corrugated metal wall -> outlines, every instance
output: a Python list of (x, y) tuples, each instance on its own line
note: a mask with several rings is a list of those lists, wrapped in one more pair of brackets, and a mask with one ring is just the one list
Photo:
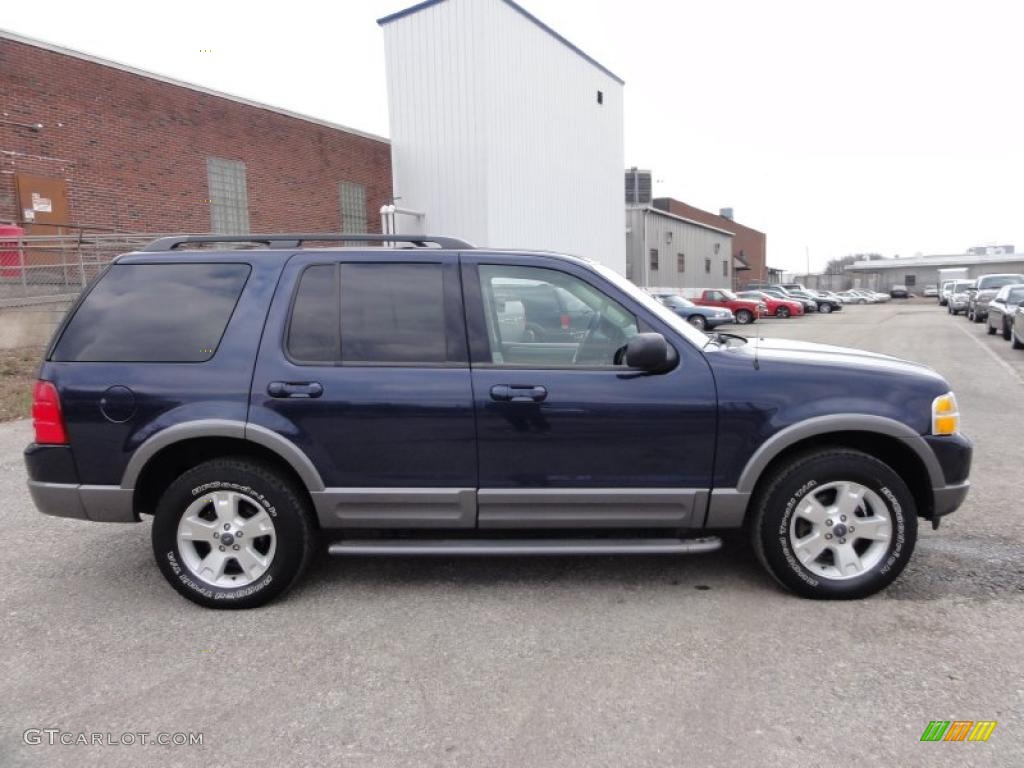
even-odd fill
[(462, 237), (483, 246), (546, 249), (586, 255), (625, 273), (625, 246), (622, 226), (623, 90), (621, 84), (501, 0), (447, 0), (384, 25), (395, 193), (401, 207), (426, 211), (425, 222), (404, 221), (401, 226)]
[[(732, 284), (732, 248), (730, 235), (662, 214), (656, 210), (648, 209), (645, 222), (645, 210), (641, 208), (626, 208), (628, 276), (636, 284), (646, 287), (675, 288), (730, 288)], [(658, 269), (651, 269), (651, 249), (658, 249)], [(680, 254), (683, 258), (684, 270), (679, 270)]]

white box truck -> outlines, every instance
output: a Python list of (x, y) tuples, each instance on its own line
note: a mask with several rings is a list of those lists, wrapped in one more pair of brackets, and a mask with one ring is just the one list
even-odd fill
[(965, 266), (958, 268), (942, 268), (938, 269), (938, 302), (940, 306), (944, 306), (948, 303), (951, 287), (958, 280), (963, 280), (968, 279), (968, 270)]

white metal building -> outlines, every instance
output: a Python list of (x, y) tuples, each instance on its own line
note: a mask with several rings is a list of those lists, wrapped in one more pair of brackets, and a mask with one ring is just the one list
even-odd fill
[(675, 215), (648, 205), (626, 207), (627, 277), (640, 286), (652, 288), (731, 288), (733, 275), (732, 233), (703, 223)]
[(912, 292), (919, 293), (928, 285), (938, 285), (942, 276), (939, 269), (962, 268), (966, 270), (967, 279), (974, 279), (986, 274), (1011, 273), (1024, 273), (1024, 253), (1007, 253), (1001, 248), (992, 252), (970, 252), (966, 254), (920, 256), (901, 258), (887, 258), (856, 262), (845, 267), (846, 274), (851, 277), (854, 286), (887, 292), (892, 285), (906, 285)]
[(623, 81), (511, 0), (430, 0), (379, 20), (385, 39), (394, 189), (399, 211), (393, 220), (398, 232), (424, 231), (461, 237), (481, 246), (553, 250), (591, 257), (625, 274), (625, 246), (622, 227)]

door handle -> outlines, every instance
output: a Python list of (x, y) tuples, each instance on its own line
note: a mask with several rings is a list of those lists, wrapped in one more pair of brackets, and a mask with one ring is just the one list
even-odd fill
[(495, 385), (490, 389), (491, 400), (516, 403), (541, 402), (545, 400), (548, 393), (545, 387), (537, 385), (530, 386), (508, 385)]
[(317, 382), (281, 382), (277, 381), (269, 384), (267, 388), (267, 392), (271, 397), (280, 398), (319, 398), (323, 393), (323, 388), (321, 384)]

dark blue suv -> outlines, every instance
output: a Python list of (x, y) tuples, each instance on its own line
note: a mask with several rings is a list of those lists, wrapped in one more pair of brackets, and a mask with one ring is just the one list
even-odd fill
[[(894, 580), (912, 555), (919, 516), (936, 525), (966, 497), (971, 453), (949, 385), (929, 368), (880, 355), (820, 345), (704, 334), (614, 272), (584, 259), (551, 254), (481, 250), (449, 238), (355, 235), (262, 235), (166, 238), (115, 260), (71, 309), (46, 354), (34, 393), (35, 442), (25, 451), (31, 493), (41, 512), (102, 522), (134, 522), (151, 515), (155, 560), (174, 588), (193, 601), (211, 607), (252, 607), (272, 599), (297, 581), (323, 537), (333, 555), (692, 553), (718, 548), (714, 530), (746, 527), (762, 563), (781, 584), (803, 597), (854, 598), (874, 593)], [(528, 324), (527, 295), (554, 288), (585, 322), (567, 333), (539, 336)]]

